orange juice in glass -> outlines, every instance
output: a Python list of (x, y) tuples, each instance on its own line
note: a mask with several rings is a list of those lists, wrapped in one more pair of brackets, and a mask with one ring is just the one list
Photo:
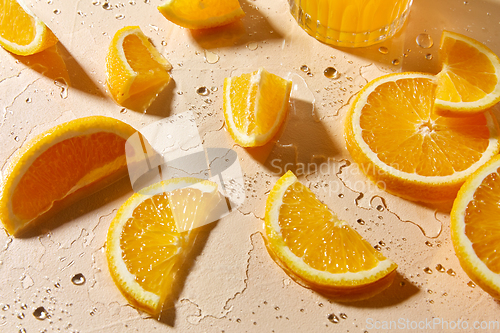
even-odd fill
[(301, 27), (312, 36), (325, 43), (345, 47), (359, 47), (368, 46), (382, 41), (394, 35), (403, 25), (408, 15), (413, 0), (288, 0), (290, 5), (290, 11)]

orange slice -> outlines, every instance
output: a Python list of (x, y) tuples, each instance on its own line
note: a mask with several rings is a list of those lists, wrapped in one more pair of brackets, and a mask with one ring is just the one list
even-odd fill
[(153, 315), (158, 315), (161, 311), (163, 303), (168, 299), (177, 272), (195, 239), (196, 229), (214, 207), (214, 198), (218, 196), (217, 185), (213, 182), (192, 178), (177, 178), (151, 185), (130, 197), (119, 209), (108, 230), (106, 251), (109, 269), (114, 282), (122, 293), (132, 305)]
[(0, 220), (10, 234), (17, 235), (28, 228), (50, 217), (55, 213), (77, 200), (106, 186), (127, 174), (125, 151), (125, 143), (128, 137), (136, 131), (132, 127), (116, 119), (100, 116), (95, 116), (74, 120), (57, 126), (39, 135), (21, 147), (4, 174), (8, 175), (3, 181), (0, 199)]
[(265, 69), (262, 68), (252, 73), (242, 75), (238, 77), (230, 77), (225, 79), (223, 91), (223, 109), (227, 128), (230, 134), (236, 143), (244, 147), (250, 147), (261, 146), (269, 142), (278, 131), (286, 115), (291, 89), (291, 82), (268, 72)]
[(453, 205), (451, 216), (451, 236), (456, 254), (463, 269), (474, 282), (494, 297), (500, 300), (500, 255), (498, 250), (500, 242), (500, 156), (497, 155), (468, 178), (461, 188)]
[(499, 134), (497, 121), (490, 112), (459, 118), (441, 117), (432, 112), (436, 86), (434, 76), (420, 73), (397, 73), (384, 76), (370, 82), (360, 91), (350, 109), (345, 122), (345, 138), (348, 149), (353, 159), (365, 174), (380, 187), (394, 194), (413, 200), (428, 202), (453, 200), (464, 180), (499, 151)]
[(466, 116), (481, 112), (500, 101), (500, 59), (491, 50), (481, 43), (471, 38), (452, 32), (444, 31), (441, 38), (440, 49), (440, 56), (442, 64), (442, 69), (438, 76), (438, 86), (436, 92), (435, 106), (438, 113), (445, 116)]
[(300, 183), (292, 172), (288, 171), (285, 175), (280, 178), (271, 191), (267, 199), (264, 225), (268, 250), (277, 263), (284, 268), (287, 273), (298, 282), (313, 289), (342, 301), (352, 301), (370, 297), (389, 286), (395, 277), (397, 265), (385, 257), (365, 240), (344, 221), (342, 221), (306, 187)]
[(108, 88), (114, 100), (119, 104), (133, 110), (144, 111), (152, 102), (156, 97), (166, 86), (170, 80), (169, 72), (172, 67), (168, 61), (161, 55), (137, 26), (129, 26), (117, 31), (109, 47), (106, 62), (106, 71)]
[(170, 21), (180, 26), (191, 29), (201, 29), (212, 28), (229, 24), (246, 15), (241, 8), (238, 0), (166, 0), (158, 9), (162, 15)]
[(5, 0), (0, 2), (0, 44), (7, 50), (18, 55), (31, 55), (41, 51), (54, 45), (58, 42), (58, 39), (46, 25), (32, 13), (30, 9), (24, 4), (23, 0)]

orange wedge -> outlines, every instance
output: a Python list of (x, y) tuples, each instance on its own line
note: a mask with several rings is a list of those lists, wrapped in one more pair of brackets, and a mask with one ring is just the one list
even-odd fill
[(236, 143), (244, 147), (250, 147), (261, 146), (269, 142), (278, 131), (286, 115), (291, 89), (291, 82), (268, 72), (265, 69), (261, 68), (253, 73), (243, 74), (238, 77), (230, 77), (225, 79), (223, 91), (223, 107), (225, 120), (228, 131)]
[(454, 199), (460, 187), (473, 172), (500, 151), (498, 123), (490, 112), (459, 118), (442, 117), (435, 114), (433, 108), (436, 86), (434, 76), (420, 73), (397, 73), (384, 76), (370, 82), (360, 91), (348, 112), (345, 123), (345, 138), (347, 147), (353, 159), (365, 174), (380, 187), (392, 193), (408, 199), (427, 202), (449, 201)]
[(144, 111), (152, 102), (156, 97), (166, 86), (170, 80), (169, 72), (172, 67), (168, 61), (161, 55), (137, 26), (129, 26), (117, 31), (109, 47), (106, 62), (106, 71), (108, 88), (114, 100), (119, 104), (133, 110)]
[(121, 292), (134, 307), (157, 316), (161, 311), (163, 303), (167, 300), (171, 293), (176, 274), (195, 239), (199, 222), (209, 215), (214, 205), (214, 198), (218, 196), (217, 184), (212, 182), (193, 178), (177, 178), (151, 185), (130, 197), (119, 209), (108, 230), (106, 249), (108, 264), (111, 275), (115, 283)]
[(293, 278), (301, 284), (341, 301), (353, 301), (368, 298), (388, 287), (395, 277), (397, 265), (385, 257), (365, 240), (344, 221), (342, 221), (306, 187), (300, 183), (292, 172), (288, 172), (280, 178), (271, 191), (267, 199), (264, 225), (268, 250), (275, 261)]
[(201, 29), (212, 28), (229, 24), (246, 15), (241, 8), (238, 0), (166, 0), (158, 9), (162, 15), (170, 21), (180, 26), (191, 29)]
[(500, 156), (497, 155), (468, 178), (461, 188), (453, 205), (451, 216), (451, 234), (454, 247), (457, 256), (463, 269), (474, 282), (495, 298), (500, 299), (500, 254), (498, 250), (500, 242)]
[(0, 198), (0, 220), (10, 234), (17, 235), (50, 217), (55, 213), (77, 200), (106, 186), (127, 174), (125, 151), (125, 143), (128, 137), (136, 131), (132, 127), (116, 119), (100, 116), (94, 116), (74, 120), (57, 126), (39, 135), (21, 147), (6, 170)]
[(7, 50), (18, 55), (31, 55), (44, 50), (57, 43), (58, 39), (46, 25), (32, 13), (30, 9), (24, 4), (23, 0), (5, 0), (0, 2), (0, 44)]
[(444, 116), (466, 116), (482, 112), (500, 101), (500, 59), (491, 50), (481, 43), (471, 38), (445, 30), (442, 35), (440, 46), (440, 57), (442, 64), (442, 69), (438, 76), (435, 104), (436, 112)]

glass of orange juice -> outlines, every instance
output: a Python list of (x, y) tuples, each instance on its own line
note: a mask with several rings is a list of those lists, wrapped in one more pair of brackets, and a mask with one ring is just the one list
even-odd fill
[(290, 11), (301, 27), (312, 36), (325, 43), (345, 47), (359, 47), (368, 46), (382, 41), (392, 36), (401, 29), (408, 15), (413, 0), (288, 0), (290, 5)]

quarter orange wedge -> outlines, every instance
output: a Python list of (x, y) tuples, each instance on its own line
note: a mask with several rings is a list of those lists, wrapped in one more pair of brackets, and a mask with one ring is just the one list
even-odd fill
[(44, 50), (54, 45), (58, 42), (57, 38), (47, 26), (38, 18), (33, 14), (29, 8), (25, 5), (23, 0), (4, 0), (0, 2), (0, 44), (7, 50), (18, 55), (31, 55)]

